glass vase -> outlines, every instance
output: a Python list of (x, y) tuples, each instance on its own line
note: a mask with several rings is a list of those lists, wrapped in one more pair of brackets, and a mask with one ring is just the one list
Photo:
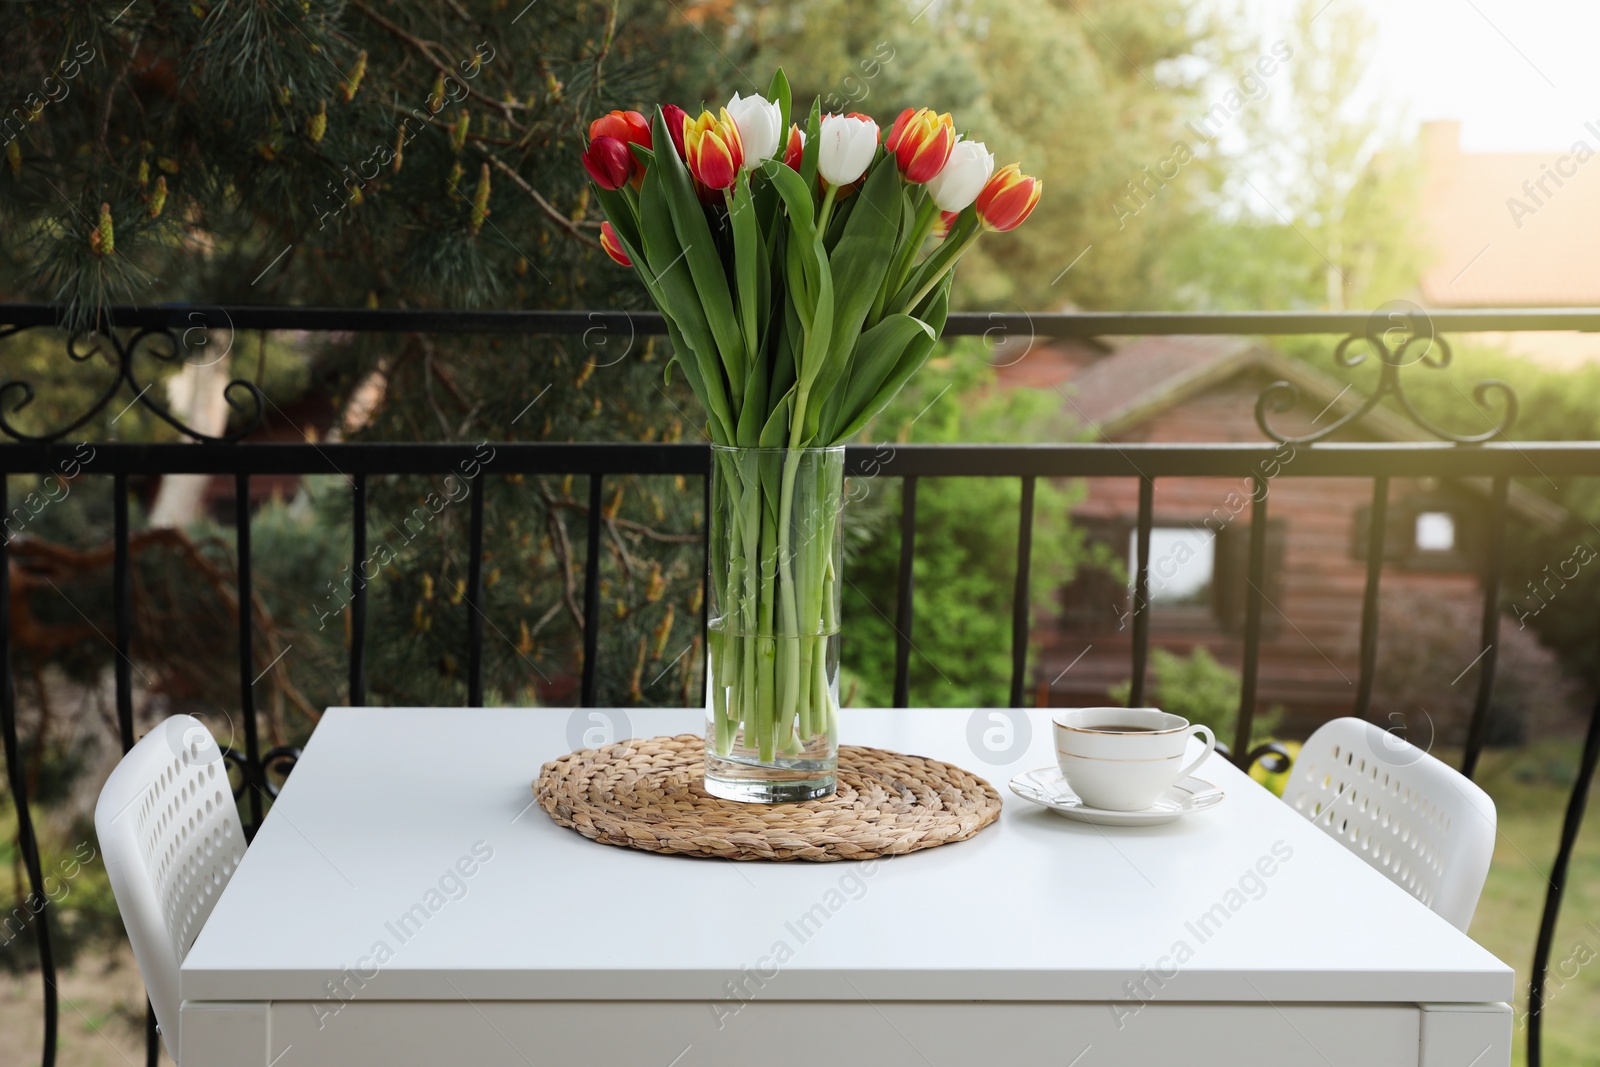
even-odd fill
[(841, 547), (844, 447), (816, 449), (737, 448), (713, 446), (711, 484), (708, 664), (705, 789), (714, 796), (756, 803), (800, 802), (830, 795), (836, 790)]

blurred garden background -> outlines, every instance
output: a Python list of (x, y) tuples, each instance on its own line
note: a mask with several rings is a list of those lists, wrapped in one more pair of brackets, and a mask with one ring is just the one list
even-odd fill
[[(1600, 304), (1600, 271), (1573, 258), (1572, 240), (1600, 225), (1600, 180), (1572, 142), (1600, 143), (1586, 128), (1536, 148), (1481, 148), (1452, 113), (1419, 113), (1382, 80), (1393, 45), (1373, 7), (1351, 0), (1241, 4), (1188, 0), (725, 0), (64, 2), (0, 6), (5, 145), (0, 174), (0, 300), (60, 304), (79, 328), (106, 304), (307, 305), (359, 308), (648, 309), (644, 287), (604, 256), (579, 154), (592, 117), (667, 101), (689, 108), (760, 90), (782, 64), (801, 99), (890, 121), (904, 107), (936, 103), (1046, 184), (1029, 226), (977, 250), (958, 274), (952, 308), (975, 311), (1405, 309)], [(221, 436), (231, 424), (224, 383), (252, 380), (268, 400), (260, 441), (695, 441), (703, 418), (682, 379), (664, 376), (668, 343), (608, 325), (571, 338), (233, 331), (206, 319), (169, 358), (140, 357), (146, 390), (187, 424)], [(136, 1063), (143, 1055), (144, 998), (94, 846), (92, 803), (119, 752), (112, 682), (109, 479), (10, 477), (10, 618), (21, 740), (19, 758), (58, 895), (49, 905), (62, 972), (62, 1064)], [(202, 716), (225, 745), (240, 733), (233, 621), (246, 610), (256, 622), (257, 705), (267, 745), (298, 744), (347, 692), (349, 485), (340, 477), (252, 479), (254, 598), (236, 599), (231, 479), (132, 478), (135, 715), (140, 731), (178, 711)], [(701, 489), (676, 478), (614, 479), (598, 518), (571, 478), (486, 482), (486, 702), (568, 708), (578, 703), (582, 530), (604, 521), (600, 705), (700, 703)], [(1600, 486), (1533, 478), (1516, 486), (1491, 744), (1478, 777), (1500, 808), (1500, 842), (1472, 935), (1525, 976), (1585, 718), (1600, 680)], [(944, 343), (926, 372), (862, 436), (880, 444), (1165, 439), (1185, 409), (1284, 362), (1361, 393), (1375, 384), (1374, 367), (1338, 367), (1330, 338), (1153, 354), (1137, 340), (1068, 345), (1000, 329)], [(1007, 479), (926, 480), (919, 501), (912, 705), (1005, 705), (1019, 487)], [(384, 705), (462, 704), (466, 514), (436, 478), (372, 478), (369, 528), (394, 551), (370, 587), (369, 700)], [(1127, 669), (1072, 658), (1114, 625), (1127, 593), (1128, 536), (1083, 483), (1040, 485), (1032, 581), (1036, 645), (1029, 701), (1055, 704), (1127, 694)], [(1511, 382), (1522, 400), (1511, 440), (1600, 439), (1600, 350), (1583, 336), (1454, 338), (1450, 365), (1423, 370), (1411, 396), (1427, 418), (1469, 434), (1493, 424), (1472, 388), (1486, 377)], [(1424, 599), (1386, 619), (1375, 708), (1446, 761), (1460, 755), (1478, 624), (1456, 598)], [(1214, 537), (1156, 615), (1151, 700), (1223, 731), (1237, 713), (1240, 684), (1223, 583), (1227, 546)], [(891, 701), (899, 492), (868, 480), (850, 496), (843, 695), (856, 707)], [(1553, 959), (1545, 1044), (1552, 1063), (1600, 1065), (1600, 842), (1580, 839)], [(33, 391), (0, 385), (0, 414), (21, 434), (70, 424), (113, 384), (115, 366), (91, 335), (40, 329), (0, 337), (0, 378)], [(0, 938), (0, 1061), (31, 1063), (42, 1033), (32, 920), (9, 794), (0, 801), (7, 915)], [(1309, 697), (1290, 682), (1300, 659), (1344, 663), (1357, 600), (1289, 606), (1327, 617), (1328, 647), (1285, 629), (1282, 656), (1264, 658), (1260, 736), (1292, 740), (1351, 700), (1342, 686)], [(1421, 485), (1402, 568), (1444, 584), (1442, 555), (1470, 542), (1471, 506), (1450, 487)], [(93, 442), (182, 440), (147, 406), (124, 394), (74, 432), (93, 471)], [(1125, 409), (1151, 384), (1117, 367), (1178, 366), (1193, 388), (1136, 420)], [(1175, 440), (1260, 440), (1249, 416), (1223, 404), (1223, 422)], [(1446, 549), (1425, 540), (1441, 514), (1454, 517)], [(1318, 565), (1290, 553), (1283, 581)], [(1511, 47), (1496, 62), (1530, 77)]]

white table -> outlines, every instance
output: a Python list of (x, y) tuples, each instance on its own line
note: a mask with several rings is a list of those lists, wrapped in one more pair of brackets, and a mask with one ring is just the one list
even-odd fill
[(1217, 757), (1197, 772), (1228, 792), (1225, 803), (1161, 828), (1092, 828), (1030, 806), (1005, 789), (1013, 773), (1053, 762), (1048, 711), (847, 710), (843, 739), (948, 760), (984, 774), (1005, 797), (1001, 818), (971, 841), (868, 864), (736, 863), (663, 856), (595, 844), (553, 824), (530, 800), (538, 767), (625, 715), (635, 736), (700, 731), (700, 711), (638, 708), (622, 713), (538, 709), (331, 709), (182, 966), (182, 1067), (451, 1064), (675, 1067), (841, 1063), (959, 1066), (1008, 1062), (1079, 1066), (1175, 1064), (1485, 1067), (1509, 1064), (1513, 971)]

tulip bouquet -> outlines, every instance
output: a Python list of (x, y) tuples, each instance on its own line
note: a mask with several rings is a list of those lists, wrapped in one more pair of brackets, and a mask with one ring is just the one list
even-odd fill
[(997, 171), (985, 145), (957, 134), (950, 115), (908, 107), (885, 132), (866, 114), (822, 114), (816, 101), (803, 122), (791, 121), (790, 88), (779, 69), (766, 97), (735, 95), (723, 108), (694, 117), (669, 104), (651, 115), (616, 110), (592, 123), (583, 162), (605, 214), (601, 243), (617, 264), (636, 268), (665, 320), (677, 363), (704, 407), (714, 448), (707, 789), (741, 799), (788, 800), (831, 793), (836, 752), (839, 540), (843, 445), (877, 416), (927, 359), (945, 323), (953, 266), (984, 231), (1009, 231), (1025, 219), (1040, 198), (1041, 183), (1012, 165)]

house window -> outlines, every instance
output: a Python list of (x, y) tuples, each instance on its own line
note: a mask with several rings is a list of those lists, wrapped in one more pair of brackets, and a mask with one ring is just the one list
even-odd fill
[[(1246, 621), (1250, 591), (1249, 546), (1252, 532), (1248, 523), (1231, 523), (1218, 531), (1212, 604), (1217, 618), (1226, 632), (1242, 634)], [(1285, 560), (1288, 533), (1286, 519), (1268, 519), (1264, 533), (1261, 592), (1264, 599), (1261, 622), (1263, 636), (1270, 638), (1278, 634), (1283, 622)]]
[[(1478, 570), (1484, 553), (1484, 532), (1481, 495), (1454, 487), (1413, 489), (1404, 485), (1391, 499), (1383, 539), (1384, 561), (1407, 570), (1442, 572), (1468, 572)], [(1351, 549), (1353, 558), (1365, 563), (1371, 538), (1371, 510), (1364, 505), (1353, 512)]]
[[(1216, 532), (1202, 527), (1155, 527), (1151, 529), (1148, 580), (1148, 598), (1152, 608), (1171, 607), (1209, 607), (1212, 601), (1212, 587), (1215, 565)], [(1137, 571), (1138, 531), (1129, 533), (1128, 566), (1130, 592)]]
[(1456, 533), (1454, 516), (1450, 512), (1440, 511), (1424, 511), (1416, 515), (1414, 527), (1414, 546), (1418, 552), (1453, 552), (1456, 548)]
[[(1238, 522), (1208, 526), (1203, 518), (1184, 526), (1176, 515), (1151, 527), (1148, 572), (1148, 610), (1163, 633), (1238, 633), (1243, 627), (1247, 597), (1249, 524)], [(1061, 592), (1061, 626), (1077, 634), (1121, 632), (1131, 624), (1137, 568), (1137, 531), (1129, 518), (1074, 517), (1074, 521), (1085, 529), (1085, 545), (1095, 549), (1096, 562), (1080, 566), (1072, 583)], [(1263, 593), (1273, 604), (1281, 603), (1286, 533), (1284, 519), (1267, 520), (1263, 569)], [(1269, 637), (1275, 633), (1281, 616), (1269, 607), (1262, 615), (1263, 634)]]

